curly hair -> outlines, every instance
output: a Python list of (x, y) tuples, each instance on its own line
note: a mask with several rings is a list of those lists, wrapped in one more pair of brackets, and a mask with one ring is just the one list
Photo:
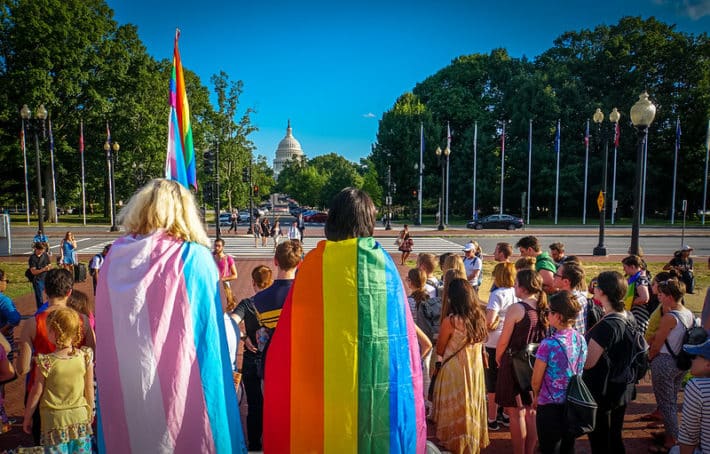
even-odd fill
[(55, 344), (57, 348), (73, 347), (73, 349), (80, 346), (83, 337), (82, 324), (79, 313), (74, 309), (67, 307), (62, 307), (52, 311), (47, 318), (47, 329), (53, 331), (55, 336)]

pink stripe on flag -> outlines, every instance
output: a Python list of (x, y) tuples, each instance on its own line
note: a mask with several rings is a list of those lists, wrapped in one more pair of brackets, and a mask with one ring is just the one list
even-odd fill
[[(162, 237), (153, 251), (152, 263), (166, 262), (160, 266), (151, 268), (151, 273), (144, 278), (148, 281), (164, 282), (165, 285), (151, 287), (151, 291), (146, 294), (146, 299), (151, 302), (148, 308), (158, 375), (161, 385), (167, 428), (174, 446), (181, 452), (215, 452), (214, 441), (202, 391), (201, 375), (196, 357), (194, 333), (185, 329), (193, 326), (184, 280), (182, 256), (182, 245)], [(201, 439), (193, 436), (197, 427), (201, 427)], [(183, 428), (188, 429), (188, 433), (181, 434)]]

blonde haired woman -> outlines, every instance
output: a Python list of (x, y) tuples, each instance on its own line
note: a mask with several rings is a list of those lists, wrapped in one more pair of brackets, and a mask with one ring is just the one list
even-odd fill
[(155, 179), (136, 192), (118, 216), (128, 235), (115, 241), (103, 265), (96, 296), (96, 330), (102, 333), (97, 343), (96, 377), (99, 384), (99, 396), (101, 433), (98, 438), (108, 452), (210, 451), (218, 454), (245, 451), (225, 333), (218, 270), (209, 249), (209, 240), (199, 216), (197, 205), (189, 190), (175, 181)]
[(71, 231), (67, 231), (64, 237), (60, 243), (60, 262), (63, 268), (69, 270), (73, 277), (75, 275), (73, 270), (74, 266), (77, 262), (76, 253), (77, 243), (74, 237), (74, 235)]

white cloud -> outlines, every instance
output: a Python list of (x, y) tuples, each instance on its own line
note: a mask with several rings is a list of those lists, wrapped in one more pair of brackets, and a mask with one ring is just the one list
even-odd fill
[(370, 112), (367, 113), (362, 115), (363, 118), (374, 118), (377, 116), (374, 113)]
[(698, 20), (706, 16), (710, 16), (710, 0), (653, 0), (653, 3), (660, 5), (672, 5), (682, 14), (687, 16), (694, 20)]

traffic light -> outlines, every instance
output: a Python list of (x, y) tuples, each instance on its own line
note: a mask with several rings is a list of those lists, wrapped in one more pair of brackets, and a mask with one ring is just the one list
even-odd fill
[(258, 196), (259, 192), (259, 188), (258, 185), (254, 185), (253, 188), (253, 192), (255, 197)]
[(246, 167), (245, 166), (242, 170), (242, 181), (245, 182), (249, 182), (249, 169)]
[(204, 163), (204, 167), (205, 173), (209, 174), (213, 174), (215, 169), (214, 168), (215, 161), (214, 160), (214, 154), (212, 151), (208, 150), (203, 153)]

